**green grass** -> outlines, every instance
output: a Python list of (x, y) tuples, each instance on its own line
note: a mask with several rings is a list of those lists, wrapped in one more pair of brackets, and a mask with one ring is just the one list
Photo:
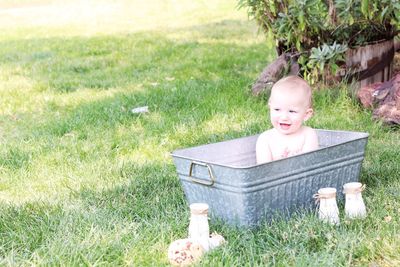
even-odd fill
[[(162, 266), (168, 264), (166, 253), (169, 243), (186, 235), (188, 224), (188, 207), (170, 155), (175, 149), (251, 135), (270, 127), (264, 99), (251, 96), (249, 88), (263, 67), (275, 57), (274, 43), (257, 34), (257, 27), (248, 20), (244, 10), (237, 11), (233, 0), (202, 1), (150, 1), (90, 1), (75, 13), (70, 8), (79, 1), (69, 1), (69, 5), (56, 1), (0, 1), (0, 7), (4, 7), (0, 20), (0, 182), (0, 265), (11, 266), (53, 265), (128, 266)], [(363, 196), (369, 212), (367, 219), (350, 222), (343, 218), (340, 227), (325, 226), (311, 214), (299, 214), (288, 221), (278, 219), (257, 229), (236, 229), (220, 223), (211, 223), (211, 229), (225, 236), (229, 244), (204, 256), (200, 266), (363, 266), (368, 265), (395, 266), (400, 264), (400, 221), (400, 140), (398, 128), (389, 128), (371, 120), (371, 113), (362, 109), (347, 93), (345, 89), (333, 88), (318, 90), (314, 96), (316, 114), (308, 125), (317, 128), (366, 131), (370, 136), (360, 179), (368, 186)], [(130, 109), (148, 104), (149, 114), (134, 115)], [(68, 16), (61, 16), (63, 10)]]

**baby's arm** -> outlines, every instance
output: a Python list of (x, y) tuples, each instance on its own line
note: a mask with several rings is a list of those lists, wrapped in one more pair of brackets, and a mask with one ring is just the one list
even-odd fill
[(272, 155), (268, 142), (268, 136), (267, 132), (264, 132), (258, 137), (256, 145), (256, 160), (257, 164), (259, 164), (267, 162), (272, 161)]
[(319, 148), (318, 138), (317, 133), (314, 129), (307, 127), (306, 131), (305, 132), (305, 142), (303, 148), (303, 153), (315, 150)]

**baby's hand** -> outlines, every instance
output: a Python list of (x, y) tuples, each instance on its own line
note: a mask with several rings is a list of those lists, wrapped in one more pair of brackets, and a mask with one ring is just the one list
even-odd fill
[(286, 147), (281, 156), (282, 158), (286, 158), (292, 156), (298, 155), (299, 154), (303, 152), (301, 150), (291, 151), (287, 148), (289, 147)]
[(281, 156), (283, 158), (287, 158), (290, 154), (290, 152), (288, 148), (286, 147)]

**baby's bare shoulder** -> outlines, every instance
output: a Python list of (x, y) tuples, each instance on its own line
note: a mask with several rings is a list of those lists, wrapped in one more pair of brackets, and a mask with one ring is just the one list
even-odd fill
[(272, 157), (270, 149), (270, 140), (271, 130), (267, 130), (259, 135), (259, 136), (256, 143), (256, 160), (257, 164), (258, 164), (271, 161)]
[(319, 146), (319, 142), (317, 132), (315, 129), (308, 127), (307, 126), (304, 130), (305, 143), (303, 147), (304, 152), (314, 150), (318, 148)]
[(317, 134), (316, 130), (310, 127), (306, 126), (304, 126), (303, 130), (305, 135), (309, 135), (316, 136)]
[(273, 133), (273, 129), (270, 129), (265, 131), (259, 135), (258, 140), (262, 141), (266, 141), (270, 139), (272, 137)]

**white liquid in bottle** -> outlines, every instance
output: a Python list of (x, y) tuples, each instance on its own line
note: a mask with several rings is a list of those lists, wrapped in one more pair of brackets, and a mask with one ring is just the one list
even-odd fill
[(365, 189), (365, 186), (358, 182), (350, 182), (352, 183), (347, 183), (342, 187), (344, 188), (343, 192), (345, 195), (345, 213), (348, 218), (364, 218), (366, 215), (366, 209), (362, 196), (361, 192)]
[(329, 188), (322, 188), (318, 190), (318, 195), (317, 193), (314, 197), (319, 201), (319, 209), (318, 213), (319, 219), (332, 224), (338, 224), (340, 223), (338, 206), (337, 207), (336, 198), (336, 188), (331, 188), (327, 187)]
[(205, 203), (194, 203), (190, 205), (191, 214), (190, 218), (189, 231), (189, 238), (201, 244), (206, 252), (209, 250), (209, 236), (210, 238), (208, 219), (208, 210), (209, 206)]

